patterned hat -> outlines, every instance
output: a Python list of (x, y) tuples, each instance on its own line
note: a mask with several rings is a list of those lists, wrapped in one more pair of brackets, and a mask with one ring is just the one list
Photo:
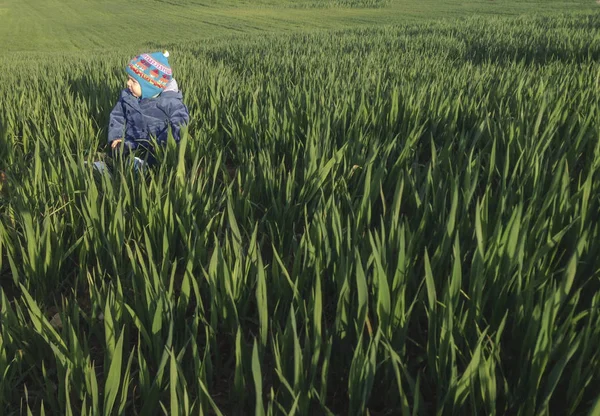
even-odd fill
[(137, 80), (141, 87), (142, 94), (140, 98), (148, 98), (153, 97), (161, 93), (172, 79), (172, 71), (169, 65), (168, 60), (169, 55), (168, 51), (138, 55), (130, 61), (126, 69), (127, 73)]

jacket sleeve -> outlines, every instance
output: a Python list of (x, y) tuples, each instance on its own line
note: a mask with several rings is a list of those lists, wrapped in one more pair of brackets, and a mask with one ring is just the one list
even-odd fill
[(173, 137), (177, 143), (180, 141), (180, 133), (181, 127), (189, 123), (189, 113), (188, 109), (184, 103), (180, 100), (174, 100), (169, 107), (169, 121), (172, 131)]
[(121, 97), (110, 113), (108, 133), (108, 144), (117, 139), (124, 139), (125, 122), (125, 118), (122, 98)]

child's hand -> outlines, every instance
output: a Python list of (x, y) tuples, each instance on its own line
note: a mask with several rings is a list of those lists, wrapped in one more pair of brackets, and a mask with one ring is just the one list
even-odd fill
[(114, 149), (122, 142), (122, 139), (115, 139), (111, 144), (111, 148)]

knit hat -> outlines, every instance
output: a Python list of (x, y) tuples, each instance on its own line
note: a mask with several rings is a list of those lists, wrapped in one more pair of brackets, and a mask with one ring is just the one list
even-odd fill
[(127, 73), (137, 80), (141, 87), (142, 94), (140, 98), (148, 98), (153, 97), (161, 93), (172, 79), (172, 71), (169, 65), (168, 60), (169, 55), (168, 51), (138, 55), (130, 61), (126, 69)]

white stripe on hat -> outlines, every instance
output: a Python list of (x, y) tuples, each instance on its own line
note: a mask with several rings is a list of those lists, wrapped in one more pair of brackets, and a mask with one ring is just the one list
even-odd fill
[(172, 75), (172, 70), (168, 67), (165, 66), (161, 64), (155, 60), (148, 54), (144, 54), (140, 56), (149, 63), (160, 71), (168, 75)]

